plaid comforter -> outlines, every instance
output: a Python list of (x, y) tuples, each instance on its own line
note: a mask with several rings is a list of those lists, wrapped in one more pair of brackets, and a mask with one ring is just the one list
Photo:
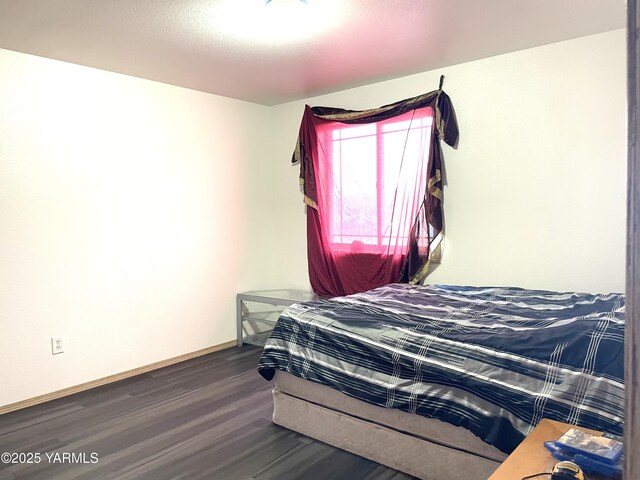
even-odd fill
[(444, 286), (416, 286), (393, 284), (360, 294), (295, 304), (282, 313), (263, 351), (258, 370), (269, 381), (277, 369), (331, 387), (353, 397), (382, 407), (395, 408), (444, 421), (467, 429), (504, 452), (510, 453), (533, 427), (544, 417), (620, 435), (623, 429), (624, 297), (619, 294), (598, 295), (509, 288)]

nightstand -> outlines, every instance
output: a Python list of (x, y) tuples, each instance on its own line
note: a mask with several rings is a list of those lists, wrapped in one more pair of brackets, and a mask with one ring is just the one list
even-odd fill
[[(526, 476), (544, 472), (551, 472), (554, 465), (558, 462), (544, 446), (542, 442), (556, 440), (570, 428), (576, 428), (595, 435), (603, 435), (597, 431), (543, 418), (532, 431), (487, 480), (519, 480)], [(603, 479), (607, 477), (585, 475), (585, 480), (597, 480)], [(551, 475), (536, 477), (542, 480), (549, 479)]]
[(241, 346), (245, 343), (253, 345), (263, 346), (270, 334), (279, 316), (288, 306), (299, 302), (320, 299), (310, 291), (291, 289), (275, 289), (273, 290), (257, 290), (237, 294), (236, 302), (237, 316), (237, 345)]

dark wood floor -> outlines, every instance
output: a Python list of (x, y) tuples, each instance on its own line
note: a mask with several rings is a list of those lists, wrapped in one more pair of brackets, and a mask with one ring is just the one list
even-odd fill
[[(0, 480), (23, 479), (35, 480), (66, 479), (189, 479), (219, 479), (223, 480), (248, 479), (294, 479), (405, 480), (411, 477), (280, 427), (271, 423), (272, 401), (271, 393), (272, 383), (265, 381), (256, 371), (260, 350), (255, 347), (246, 346), (226, 350), (34, 407), (0, 416), (0, 452), (31, 454), (31, 461), (40, 463), (6, 463), (4, 456), (0, 462)], [(12, 460), (30, 460), (15, 456)]]

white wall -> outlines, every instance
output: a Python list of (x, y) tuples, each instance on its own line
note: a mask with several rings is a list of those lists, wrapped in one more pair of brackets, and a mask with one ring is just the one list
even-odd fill
[[(0, 49), (0, 405), (4, 405), (235, 339), (234, 293), (249, 288), (308, 287), (304, 209), (298, 187), (298, 168), (289, 164), (304, 103), (364, 109), (433, 90), (441, 73), (446, 75), (445, 87), (456, 107), (461, 136), (457, 150), (444, 146), (447, 184), (445, 190), (446, 241), (443, 262), (427, 281), (435, 283), (509, 285), (591, 291), (624, 291), (626, 155), (625, 33), (621, 30), (478, 61), (269, 108), (175, 87)], [(51, 356), (49, 337), (63, 334), (67, 352)]]
[[(236, 339), (234, 294), (261, 281), (251, 264), (248, 207), (257, 201), (247, 188), (250, 163), (263, 156), (268, 140), (269, 108), (199, 92), (0, 49), (0, 405), (4, 405)], [(64, 335), (67, 352), (51, 356), (50, 336)]]
[(272, 203), (265, 207), (278, 217), (280, 235), (261, 245), (265, 252), (271, 252), (273, 263), (270, 270), (279, 272), (278, 284), (307, 286), (304, 211), (297, 181), (298, 168), (289, 165), (304, 103), (358, 109), (370, 108), (437, 89), (439, 74), (445, 74), (445, 88), (456, 108), (461, 135), (457, 150), (443, 145), (446, 172), (445, 203), (446, 240), (442, 263), (425, 282), (430, 283), (510, 285), (549, 289), (587, 291), (624, 291), (625, 269), (626, 138), (625, 31), (619, 30), (467, 63), (271, 108), (275, 154), (271, 168)]

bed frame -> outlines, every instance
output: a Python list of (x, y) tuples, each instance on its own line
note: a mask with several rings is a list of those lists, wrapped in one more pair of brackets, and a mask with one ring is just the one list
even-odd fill
[(435, 420), (393, 409), (388, 409), (366, 403), (343, 394), (326, 386), (304, 380), (282, 371), (277, 371), (275, 377), (273, 422), (279, 425), (424, 480), (486, 480), (507, 456), (492, 446), (485, 443), (466, 429)]

